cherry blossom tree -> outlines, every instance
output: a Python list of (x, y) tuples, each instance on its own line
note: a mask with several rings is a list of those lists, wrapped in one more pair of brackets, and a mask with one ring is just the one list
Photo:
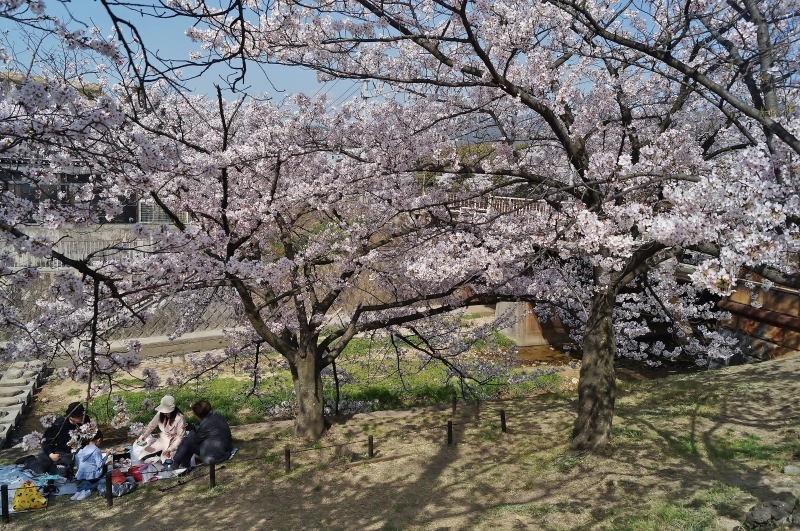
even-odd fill
[[(171, 214), (175, 228), (140, 234), (152, 242), (146, 251), (163, 293), (218, 288), (236, 296), (253, 331), (293, 362), (301, 408), (297, 432), (315, 438), (321, 431), (318, 371), (336, 358), (353, 334), (387, 325), (397, 325), (480, 298), (546, 301), (571, 324), (583, 356), (573, 447), (581, 452), (603, 445), (610, 437), (615, 397), (614, 354), (657, 360), (682, 355), (727, 357), (735, 348), (728, 337), (701, 323), (719, 317), (709, 302), (697, 303), (704, 289), (722, 296), (731, 292), (742, 269), (749, 268), (778, 281), (792, 282), (786, 253), (797, 252), (797, 169), (796, 11), (791, 2), (646, 2), (636, 7), (617, 2), (372, 2), (368, 0), (230, 2), (178, 2), (151, 7), (125, 2), (101, 2), (117, 25), (117, 35), (131, 62), (141, 61), (135, 77), (142, 83), (150, 73), (164, 86), (176, 64), (153, 59), (136, 35), (125, 37), (122, 8), (163, 17), (184, 17), (202, 51), (190, 58), (194, 66), (235, 63), (234, 87), (252, 61), (314, 68), (322, 81), (343, 78), (372, 82), (371, 101), (328, 111), (321, 100), (293, 99), (288, 110), (255, 100), (209, 101), (146, 91), (147, 103), (139, 108), (128, 98), (133, 127), (124, 133), (127, 163), (121, 165), (114, 194), (143, 193)], [(511, 193), (548, 204), (540, 211), (494, 212), (469, 224), (453, 222), (446, 191)], [(376, 288), (340, 327), (325, 335), (321, 326), (345, 289), (362, 289), (366, 277)], [(144, 294), (145, 263), (129, 271), (127, 291)], [(692, 286), (675, 282), (674, 267), (687, 262), (696, 266)], [(647, 330), (663, 322), (673, 336), (671, 345), (648, 340)], [(482, 148), (465, 154), (457, 145), (481, 142)], [(193, 223), (183, 224), (178, 213), (188, 211)]]
[[(148, 320), (157, 304), (167, 299), (181, 300), (185, 326), (213, 294), (237, 306), (249, 331), (286, 357), (294, 379), (299, 408), (297, 434), (316, 439), (324, 430), (321, 372), (337, 358), (355, 334), (385, 329), (400, 331), (406, 323), (443, 314), (485, 293), (490, 261), (503, 261), (500, 238), (456, 223), (440, 187), (421, 194), (420, 160), (441, 151), (453, 151), (456, 145), (432, 124), (415, 124), (407, 109), (393, 101), (330, 109), (325, 99), (295, 98), (281, 105), (253, 97), (224, 102), (221, 89), (216, 101), (176, 93), (167, 79), (146, 87), (128, 84), (123, 67), (113, 87), (100, 67), (93, 85), (80, 69), (92, 65), (86, 59), (64, 62), (65, 70), (34, 57), (35, 69), (11, 71), (3, 95), (2, 135), (5, 156), (23, 161), (13, 172), (35, 190), (35, 200), (17, 196), (11, 188), (4, 191), (0, 225), (3, 241), (3, 330), (7, 336), (1, 353), (5, 359), (66, 358), (72, 362), (58, 374), (87, 384), (87, 400), (111, 391), (117, 372), (132, 373), (139, 368), (138, 345), (131, 341), (127, 353), (112, 353), (110, 342), (116, 329)], [(70, 258), (57, 250), (57, 241), (43, 232), (32, 235), (26, 226), (68, 230), (94, 226), (119, 214), (123, 198), (147, 197), (170, 217), (173, 226), (137, 227), (128, 242), (111, 243), (82, 258)], [(40, 298), (32, 315), (22, 316), (8, 293), (40, 278), (39, 267), (15, 268), (16, 256), (55, 259), (71, 269), (54, 274), (48, 296)], [(146, 389), (179, 384), (226, 360), (212, 356), (199, 362), (193, 372), (166, 377), (146, 368), (139, 377)], [(431, 250), (463, 248), (464, 258), (459, 264), (430, 263), (421, 278), (415, 262)], [(75, 165), (92, 168), (88, 181), (50, 198), (46, 190), (60, 186), (62, 172)], [(123, 405), (116, 404), (115, 427), (131, 420)], [(417, 127), (414, 148), (408, 144), (409, 126)], [(97, 52), (97, 46), (81, 40), (80, 50)], [(77, 34), (54, 33), (73, 44)], [(125, 67), (112, 49), (112, 65)], [(469, 254), (473, 246), (483, 243), (476, 257)], [(341, 302), (357, 293), (354, 305)]]
[[(797, 14), (793, 2), (646, 2), (637, 7), (621, 2), (379, 2), (354, 0), (323, 2), (228, 2), (216, 10), (203, 6), (203, 28), (192, 29), (192, 36), (224, 58), (244, 52), (256, 60), (315, 68), (322, 80), (345, 78), (370, 81), (422, 112), (438, 102), (439, 120), (460, 133), (480, 131), (495, 141), (493, 155), (468, 166), (435, 159), (429, 169), (446, 176), (464, 174), (527, 180), (527, 196), (548, 201), (554, 212), (551, 230), (562, 236), (548, 251), (556, 262), (533, 276), (527, 291), (559, 299), (550, 286), (566, 287), (551, 275), (577, 272), (566, 284), (574, 295), (560, 307), (581, 307), (583, 361), (573, 448), (586, 451), (603, 444), (611, 433), (614, 399), (614, 355), (618, 348), (632, 354), (653, 349), (635, 342), (636, 332), (618, 341), (614, 317), (636, 316), (638, 304), (658, 308), (657, 314), (680, 325), (683, 302), (670, 309), (673, 290), (660, 291), (670, 284), (660, 269), (692, 256), (699, 266), (692, 279), (700, 286), (724, 296), (734, 287), (740, 268), (750, 268), (789, 281), (786, 254), (796, 252), (797, 228)], [(715, 355), (730, 356), (731, 341), (708, 329), (700, 344)], [(176, 14), (199, 17), (195, 5), (176, 7)], [(636, 283), (640, 289), (636, 298), (622, 293)], [(662, 349), (657, 355), (672, 356), (675, 351)]]
[[(4, 192), (2, 229), (8, 285), (39, 277), (36, 266), (14, 270), (14, 256), (25, 253), (59, 260), (72, 269), (55, 275), (49, 295), (32, 318), (23, 320), (8, 297), (4, 328), (10, 339), (3, 349), (4, 358), (58, 357), (72, 360), (59, 374), (87, 384), (89, 399), (111, 390), (115, 373), (136, 371), (140, 364), (136, 342), (123, 354), (112, 353), (109, 343), (117, 329), (148, 320), (161, 300), (181, 301), (182, 323), (174, 332), (179, 336), (213, 296), (237, 307), (250, 338), (267, 344), (287, 359), (298, 399), (297, 434), (316, 439), (325, 431), (321, 371), (335, 362), (354, 335), (388, 329), (411, 346), (406, 325), (422, 319), (431, 320), (473, 300), (492, 301), (494, 289), (510, 281), (500, 270), (515, 255), (504, 249), (517, 236), (504, 233), (519, 224), (474, 226), (460, 221), (442, 187), (427, 187), (419, 172), (430, 160), (456, 154), (458, 145), (431, 118), (420, 122), (416, 111), (393, 100), (354, 103), (332, 110), (324, 96), (313, 101), (300, 95), (280, 104), (261, 97), (224, 101), (221, 88), (215, 100), (178, 93), (166, 81), (147, 87), (143, 98), (133, 97), (126, 85), (105, 83), (105, 94), (94, 101), (65, 81), (24, 77), (6, 95), (7, 112), (2, 123), (9, 154), (41, 162), (24, 166), (23, 178), (41, 192), (57, 181), (66, 164), (82, 163), (93, 168), (94, 176), (65, 201), (61, 198), (29, 200)], [(55, 229), (95, 225), (120, 213), (122, 198), (143, 197), (157, 205), (172, 221), (171, 226), (135, 226), (129, 242), (110, 244), (79, 260), (57, 252), (54, 239), (25, 232), (28, 224)], [(146, 389), (177, 385), (225, 361), (226, 356), (208, 356), (190, 372), (166, 377), (146, 368), (139, 376)], [(476, 183), (462, 182), (461, 197), (471, 197), (494, 185), (479, 178)], [(122, 425), (131, 418), (121, 406), (113, 422)], [(466, 349), (462, 343), (446, 346), (450, 355)], [(462, 254), (458, 260), (442, 258), (457, 250)], [(445, 350), (429, 340), (428, 352)], [(524, 212), (507, 216), (517, 220), (530, 215)]]
[[(463, 222), (450, 210), (445, 188), (424, 186), (418, 170), (429, 160), (455, 152), (456, 144), (431, 119), (421, 121), (417, 110), (393, 100), (351, 103), (330, 110), (324, 97), (316, 100), (297, 95), (283, 105), (255, 98), (226, 102), (219, 94), (217, 101), (180, 95), (148, 96), (151, 107), (119, 141), (133, 155), (115, 192), (147, 194), (172, 218), (176, 230), (138, 228), (140, 238), (154, 242), (139, 262), (126, 262), (131, 292), (140, 281), (151, 291), (155, 280), (160, 297), (213, 288), (238, 305), (252, 333), (286, 358), (293, 378), (298, 404), (296, 434), (317, 439), (324, 431), (321, 371), (334, 362), (354, 336), (379, 330), (399, 331), (404, 325), (444, 314), (475, 300), (496, 300), (494, 293), (508, 283), (511, 276), (498, 269), (524, 269), (524, 264), (508, 262), (531, 253), (522, 234), (510, 234), (529, 213), (508, 216), (510, 223), (477, 225)], [(470, 183), (461, 194), (474, 194), (475, 183)], [(180, 212), (188, 212), (190, 223), (181, 222)], [(519, 242), (516, 252), (506, 248), (513, 241)]]

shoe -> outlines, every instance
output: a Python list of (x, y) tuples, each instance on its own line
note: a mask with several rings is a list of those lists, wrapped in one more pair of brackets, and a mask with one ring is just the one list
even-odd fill
[(79, 492), (71, 499), (78, 501), (84, 500), (90, 496), (91, 496), (91, 491), (89, 490), (84, 490)]
[(190, 468), (181, 469), (177, 469), (175, 472), (175, 476), (178, 477), (183, 477), (191, 473), (194, 468), (195, 467), (188, 467)]
[(78, 501), (78, 496), (83, 492), (81, 491), (77, 491), (70, 499), (74, 501)]

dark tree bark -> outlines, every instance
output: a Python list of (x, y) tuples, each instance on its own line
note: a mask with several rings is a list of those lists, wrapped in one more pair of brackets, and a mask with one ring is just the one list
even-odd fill
[(605, 287), (606, 291), (598, 292), (593, 298), (584, 333), (584, 348), (578, 388), (578, 416), (575, 422), (572, 437), (572, 450), (580, 452), (590, 451), (605, 444), (610, 439), (615, 400), (615, 371), (614, 367), (615, 347), (615, 337), (612, 318), (616, 295), (615, 290)]
[(301, 437), (311, 440), (317, 440), (324, 434), (325, 430), (323, 384), (318, 359), (313, 348), (299, 352), (290, 363), (291, 372), (298, 405), (298, 411), (295, 423), (295, 436)]

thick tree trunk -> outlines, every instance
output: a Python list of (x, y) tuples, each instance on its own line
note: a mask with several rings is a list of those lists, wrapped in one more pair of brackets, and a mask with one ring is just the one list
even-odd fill
[(290, 366), (295, 391), (298, 403), (298, 412), (295, 424), (295, 435), (311, 440), (317, 440), (324, 434), (325, 428), (324, 411), (323, 384), (317, 361), (317, 356), (312, 352), (307, 352), (304, 357), (299, 353), (295, 358), (294, 363), (290, 362)]
[(598, 293), (593, 298), (585, 330), (582, 364), (578, 386), (578, 415), (573, 429), (572, 449), (577, 452), (590, 451), (604, 445), (610, 437), (614, 410), (615, 394), (615, 372), (614, 368), (615, 346), (615, 339), (612, 316), (616, 297), (614, 290), (609, 293)]

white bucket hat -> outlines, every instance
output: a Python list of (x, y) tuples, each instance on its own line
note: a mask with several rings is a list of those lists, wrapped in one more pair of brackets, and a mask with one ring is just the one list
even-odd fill
[(170, 395), (165, 395), (161, 400), (160, 404), (154, 409), (158, 412), (166, 414), (170, 413), (174, 410), (176, 406), (174, 397)]

